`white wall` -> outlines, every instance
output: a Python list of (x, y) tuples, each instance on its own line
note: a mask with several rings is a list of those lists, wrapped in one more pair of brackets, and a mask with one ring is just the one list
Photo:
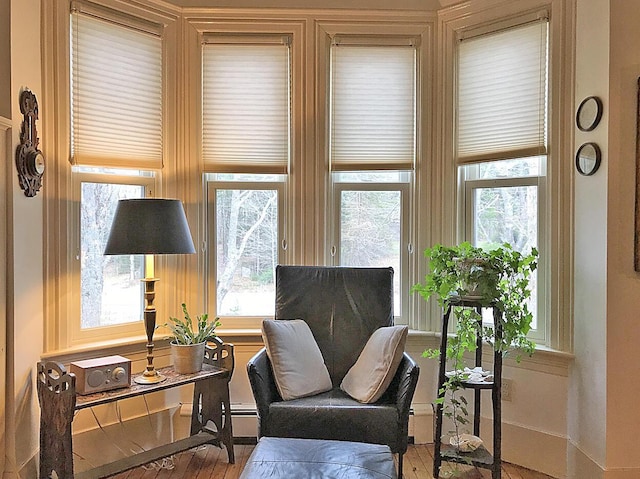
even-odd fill
[[(10, 161), (10, 212), (8, 229), (9, 247), (8, 265), (9, 275), (7, 280), (9, 288), (7, 326), (8, 341), (7, 354), (7, 376), (6, 427), (7, 452), (6, 473), (8, 477), (36, 477), (34, 458), (38, 451), (39, 411), (35, 386), (35, 366), (42, 352), (43, 326), (43, 208), (42, 195), (28, 199), (19, 187), (14, 161)], [(12, 127), (11, 156), (19, 143), (19, 134), (22, 117), (18, 101), (21, 88), (29, 87), (41, 101), (40, 14), (40, 0), (11, 0), (11, 79), (10, 94)]]
[[(607, 357), (606, 453), (607, 477), (623, 478), (640, 477), (640, 455), (635, 440), (640, 422), (640, 410), (637, 399), (640, 395), (640, 382), (637, 340), (640, 336), (640, 321), (637, 314), (640, 309), (640, 274), (633, 269), (634, 213), (634, 202), (637, 189), (636, 158), (637, 85), (640, 74), (640, 3), (636, 0), (610, 0), (610, 49), (609, 82), (610, 99), (609, 110), (608, 187), (609, 191), (607, 233), (607, 339), (606, 343)], [(604, 64), (597, 64), (593, 68), (602, 68)]]
[(6, 353), (7, 285), (6, 279), (7, 269), (7, 189), (10, 182), (8, 173), (11, 162), (11, 147), (10, 94), (10, 2), (6, 0), (0, 0), (0, 470), (4, 470), (6, 445), (5, 430), (6, 380)]
[[(593, 176), (585, 177), (575, 173), (575, 275), (574, 344), (575, 360), (571, 372), (568, 410), (569, 462), (569, 477), (601, 477), (606, 462), (605, 451), (605, 425), (607, 364), (605, 340), (607, 336), (606, 264), (607, 258), (607, 183), (609, 160), (607, 141), (609, 110), (609, 87), (608, 74), (609, 52), (608, 44), (609, 26), (608, 22), (609, 10), (608, 0), (577, 0), (576, 77), (575, 108), (585, 96), (596, 95), (603, 99), (604, 107), (604, 116), (599, 126), (592, 132), (580, 132), (573, 124), (566, 127), (573, 129), (575, 134), (574, 152), (582, 142), (595, 141), (603, 151), (603, 163), (599, 171)], [(567, 158), (566, 162), (572, 162), (574, 158)]]

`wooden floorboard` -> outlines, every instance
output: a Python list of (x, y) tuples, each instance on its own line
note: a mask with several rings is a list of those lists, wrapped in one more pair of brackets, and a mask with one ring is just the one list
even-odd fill
[[(234, 448), (236, 464), (228, 464), (226, 450), (208, 445), (198, 447), (175, 455), (170, 460), (164, 461), (164, 467), (158, 467), (158, 463), (136, 468), (110, 477), (113, 479), (238, 479), (255, 445), (236, 445)], [(432, 475), (433, 463), (433, 444), (425, 445), (410, 445), (404, 459), (403, 476), (407, 479), (434, 479)], [(440, 475), (440, 479), (451, 477), (459, 479), (491, 479), (491, 474), (488, 470), (474, 468), (469, 466), (443, 463)], [(502, 472), (502, 479), (552, 479), (551, 477), (513, 464), (503, 463)]]

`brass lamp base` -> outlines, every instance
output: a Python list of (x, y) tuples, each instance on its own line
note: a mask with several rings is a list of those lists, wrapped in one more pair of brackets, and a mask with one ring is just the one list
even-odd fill
[(167, 378), (154, 370), (152, 374), (148, 374), (147, 375), (148, 371), (146, 371), (141, 375), (134, 377), (134, 382), (141, 384), (156, 384), (165, 380)]
[(158, 278), (144, 278), (145, 290), (144, 295), (145, 299), (144, 322), (147, 338), (147, 366), (143, 374), (135, 377), (134, 381), (139, 384), (156, 384), (165, 380), (167, 378), (159, 374), (155, 369), (153, 363), (153, 348), (154, 350), (153, 336), (156, 326), (156, 310), (153, 304), (155, 293), (155, 283)]

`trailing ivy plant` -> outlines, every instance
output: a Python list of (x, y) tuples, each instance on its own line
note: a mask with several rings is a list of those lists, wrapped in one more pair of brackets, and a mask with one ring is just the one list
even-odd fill
[[(453, 314), (457, 321), (455, 333), (448, 340), (445, 356), (453, 370), (443, 385), (435, 404), (443, 404), (444, 415), (453, 421), (455, 431), (449, 431), (457, 436), (461, 433), (460, 428), (468, 423), (465, 397), (458, 394), (462, 383), (469, 376), (463, 372), (465, 365), (465, 354), (477, 350), (477, 333), (503, 355), (512, 350), (518, 350), (518, 362), (522, 353), (532, 355), (535, 345), (527, 337), (531, 327), (532, 315), (528, 307), (531, 294), (530, 283), (532, 274), (537, 266), (538, 251), (534, 248), (526, 255), (515, 250), (507, 243), (491, 249), (482, 249), (465, 242), (455, 246), (436, 245), (425, 250), (424, 255), (428, 259), (430, 270), (424, 281), (413, 286), (412, 291), (418, 293), (428, 301), (434, 294), (443, 310), (451, 304)], [(503, 334), (498, 338), (494, 333), (494, 326), (483, 325), (479, 314), (475, 308), (463, 307), (458, 304), (463, 298), (485, 307), (494, 306), (502, 312), (500, 322)], [(423, 352), (424, 357), (437, 358), (441, 355), (439, 350), (429, 349)]]
[(186, 304), (182, 303), (182, 309), (184, 316), (184, 320), (176, 318), (170, 317), (171, 323), (164, 324), (170, 328), (174, 336), (172, 342), (181, 345), (185, 345), (198, 344), (214, 338), (216, 336), (215, 329), (222, 324), (216, 318), (210, 321), (207, 312), (201, 315), (196, 317), (195, 326), (195, 331), (193, 325), (193, 321), (187, 310)]
[[(435, 295), (444, 309), (450, 301), (466, 297), (472, 299), (483, 307), (494, 306), (502, 312), (502, 337), (495, 340), (493, 326), (483, 327), (482, 333), (485, 340), (491, 343), (496, 350), (505, 353), (515, 349), (530, 355), (534, 350), (534, 343), (527, 338), (533, 317), (528, 305), (531, 295), (530, 283), (532, 274), (537, 268), (538, 251), (534, 248), (527, 254), (520, 253), (507, 243), (491, 249), (483, 249), (465, 242), (455, 246), (436, 245), (425, 250), (424, 255), (429, 261), (430, 270), (425, 277), (425, 281), (413, 286), (412, 291), (418, 293), (426, 300)], [(463, 346), (458, 353), (451, 352), (454, 356), (462, 356), (465, 352), (475, 350), (475, 336), (478, 326), (477, 321), (479, 317), (475, 309), (453, 306), (453, 311), (457, 320), (456, 334), (449, 343), (453, 347), (457, 341), (463, 342)]]

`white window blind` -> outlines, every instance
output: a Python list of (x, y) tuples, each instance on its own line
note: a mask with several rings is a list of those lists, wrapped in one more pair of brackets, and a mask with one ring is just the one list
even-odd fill
[(416, 48), (412, 46), (401, 46), (347, 45), (332, 45), (331, 118), (331, 167), (334, 171), (387, 169), (402, 170), (412, 169), (415, 157), (416, 125)]
[(203, 49), (203, 106), (202, 142), (204, 169), (209, 172), (286, 174), (288, 170), (290, 139), (290, 68), (288, 38), (284, 43), (260, 44), (204, 44)]
[(459, 44), (458, 65), (457, 157), (458, 163), (468, 163), (500, 159), (519, 158), (546, 154), (547, 50), (547, 19), (533, 23), (464, 40)]
[(109, 166), (160, 167), (162, 162), (162, 40), (159, 35), (77, 12), (72, 14), (72, 73), (71, 77), (72, 107), (72, 162), (76, 164), (95, 164)]

